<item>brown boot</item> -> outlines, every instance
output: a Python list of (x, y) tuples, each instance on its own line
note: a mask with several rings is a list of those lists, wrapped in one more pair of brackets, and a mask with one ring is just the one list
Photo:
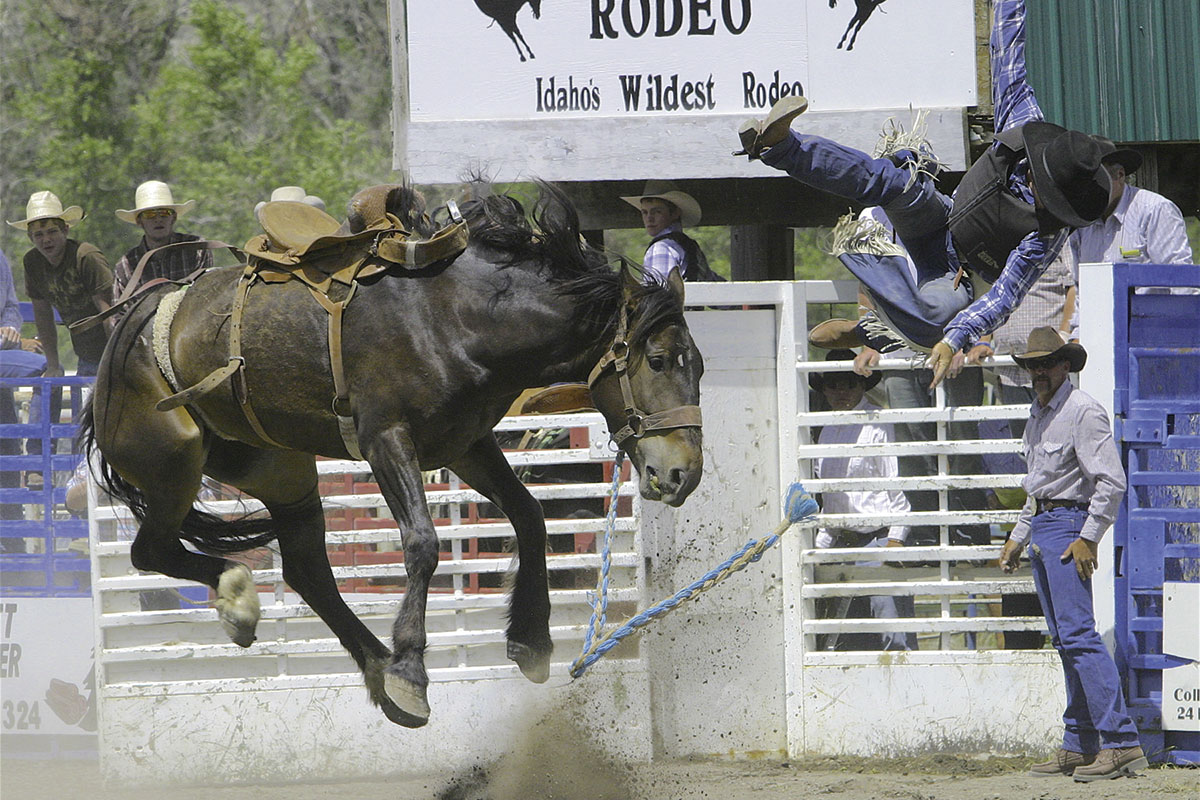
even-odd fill
[(1028, 774), (1033, 777), (1070, 776), (1078, 768), (1092, 763), (1096, 757), (1095, 754), (1084, 754), (1060, 748), (1049, 760), (1033, 764), (1030, 768)]
[(1091, 764), (1075, 769), (1073, 774), (1075, 782), (1088, 782), (1116, 778), (1123, 775), (1130, 776), (1147, 767), (1148, 763), (1140, 746), (1124, 748), (1109, 748), (1101, 750)]
[(824, 349), (855, 348), (863, 344), (855, 332), (857, 321), (851, 320), (834, 318), (821, 323), (814, 327), (809, 334), (809, 342), (813, 345)]
[(765, 118), (761, 120), (752, 119), (744, 121), (737, 132), (743, 149), (733, 155), (748, 155), (751, 161), (759, 158), (762, 151), (783, 141), (788, 135), (792, 120), (808, 108), (808, 100), (802, 96), (792, 95), (781, 98), (774, 104)]

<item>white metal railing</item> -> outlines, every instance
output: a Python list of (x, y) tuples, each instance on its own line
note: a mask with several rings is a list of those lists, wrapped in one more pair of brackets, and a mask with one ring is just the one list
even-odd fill
[[(92, 486), (90, 515), (97, 636), (97, 681), (102, 696), (130, 696), (159, 691), (220, 691), (250, 680), (259, 688), (361, 684), (356, 668), (331, 632), (284, 582), (277, 552), (267, 549), (245, 554), (263, 601), (257, 641), (246, 649), (230, 643), (209, 603), (210, 592), (188, 582), (133, 570), (129, 557), (133, 521), (127, 509), (98, 502)], [(433, 682), (519, 675), (505, 654), (507, 595), (504, 581), (514, 562), (505, 545), (514, 535), (508, 520), (482, 517), (477, 512), (486, 499), (446, 472), (442, 483), (427, 484), (427, 501), (436, 520), (442, 553), (428, 600), (426, 662)], [(592, 414), (507, 418), (496, 428), (499, 433), (565, 427), (574, 430), (572, 446), (550, 450), (511, 451), (506, 454), (514, 468), (596, 464), (597, 481), (530, 485), (531, 493), (545, 504), (568, 503), (597, 516), (559, 519), (547, 514), (552, 613), (551, 632), (556, 648), (551, 672), (562, 675), (581, 647), (600, 561), (597, 546), (603, 542), (605, 497), (609, 493), (612, 452), (602, 416)], [(386, 643), (406, 583), (399, 532), (381, 495), (370, 483), (370, 466), (364, 461), (319, 460), (319, 476), (325, 486), (339, 479), (355, 491), (323, 495), (333, 573), (351, 609)], [(644, 581), (638, 529), (640, 499), (627, 474), (619, 488), (620, 512), (616, 520), (609, 601), (617, 614), (632, 612), (640, 602)], [(204, 501), (204, 509), (216, 514), (241, 514), (263, 508), (248, 498)], [(192, 599), (161, 610), (142, 610), (145, 598), (176, 599), (180, 592)], [(636, 649), (628, 649), (623, 658), (637, 658)]]
[[(809, 410), (808, 373), (851, 370), (851, 364), (809, 359), (808, 333), (810, 313), (816, 307), (843, 306), (849, 315), (857, 304), (857, 285), (854, 281), (812, 282), (766, 282), (738, 287), (732, 302), (775, 309), (777, 333), (781, 493), (795, 475), (811, 493), (882, 488), (937, 492), (937, 511), (914, 511), (900, 516), (824, 515), (824, 522), (834, 527), (868, 525), (873, 529), (894, 524), (937, 527), (937, 544), (900, 548), (814, 549), (815, 524), (800, 528), (797, 543), (785, 544), (784, 582), (800, 597), (787, 627), (804, 631), (799, 646), (802, 663), (855, 663), (876, 658), (866, 653), (828, 652), (818, 649), (817, 636), (858, 632), (915, 631), (921, 648), (968, 658), (971, 651), (1002, 648), (1001, 632), (1045, 629), (1041, 616), (1001, 616), (999, 606), (1002, 596), (1034, 592), (1028, 567), (1006, 576), (996, 566), (1003, 535), (1000, 526), (1014, 523), (1020, 511), (983, 508), (952, 509), (950, 493), (961, 490), (1019, 489), (1023, 474), (953, 474), (951, 457), (1020, 452), (1019, 439), (953, 439), (950, 434), (952, 424), (1028, 418), (1028, 405), (945, 406), (944, 387), (937, 387), (929, 407), (840, 412)], [(814, 458), (858, 455), (921, 456), (936, 459), (936, 473), (881, 481), (869, 478), (815, 479), (811, 468)], [(935, 439), (878, 446), (817, 444), (814, 429), (827, 425), (869, 421), (880, 423), (930, 423), (936, 432)], [(873, 595), (913, 597), (917, 616), (902, 620), (818, 619), (817, 600)], [(728, 308), (731, 292), (689, 287), (688, 301), (703, 306)], [(967, 546), (953, 544), (951, 531), (960, 526), (987, 526), (989, 543)], [(906, 358), (883, 357), (875, 369), (888, 371), (924, 369), (924, 355)], [(1014, 365), (1010, 356), (990, 358), (986, 367)], [(857, 562), (884, 562), (882, 566), (864, 566)]]

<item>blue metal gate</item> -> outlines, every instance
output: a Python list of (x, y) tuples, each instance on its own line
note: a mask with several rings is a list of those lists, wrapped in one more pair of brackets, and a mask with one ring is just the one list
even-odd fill
[[(88, 521), (65, 512), (66, 482), (82, 456), (71, 451), (84, 389), (95, 379), (88, 377), (65, 377), (57, 378), (0, 378), (0, 392), (30, 394), (30, 407), (27, 421), (0, 419), (0, 586), (5, 597), (90, 597), (90, 564), (87, 551)], [(58, 420), (58, 404), (65, 391), (69, 396), (62, 405), (69, 410), (69, 421)]]
[(1143, 747), (1152, 760), (1181, 764), (1200, 763), (1200, 732), (1163, 730), (1163, 671), (1189, 662), (1163, 652), (1164, 582), (1200, 582), (1200, 309), (1200, 294), (1138, 293), (1137, 287), (1200, 287), (1200, 267), (1120, 264), (1114, 266), (1114, 343), (1116, 436), (1121, 445), (1130, 486), (1114, 529), (1117, 661), (1123, 673), (1131, 712), (1140, 729)]

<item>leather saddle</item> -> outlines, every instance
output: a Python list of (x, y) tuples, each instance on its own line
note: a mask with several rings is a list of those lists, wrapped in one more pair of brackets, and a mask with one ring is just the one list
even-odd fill
[(432, 236), (422, 239), (404, 227), (400, 220), (388, 210), (389, 197), (402, 187), (395, 185), (380, 185), (361, 190), (350, 201), (347, 221), (340, 223), (324, 211), (304, 203), (292, 201), (275, 201), (264, 204), (256, 214), (264, 232), (249, 239), (243, 249), (250, 258), (288, 268), (307, 263), (330, 261), (322, 273), (340, 272), (346, 261), (357, 261), (373, 256), (407, 269), (420, 269), (441, 261), (452, 260), (466, 249), (468, 238), (467, 226), (452, 201), (448, 206), (452, 221)]

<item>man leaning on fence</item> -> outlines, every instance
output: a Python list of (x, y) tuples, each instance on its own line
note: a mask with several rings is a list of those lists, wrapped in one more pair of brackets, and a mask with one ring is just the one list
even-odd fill
[[(86, 216), (79, 206), (64, 207), (58, 197), (49, 191), (38, 191), (31, 196), (26, 207), (26, 218), (7, 223), (26, 232), (34, 247), (24, 255), (25, 289), (32, 302), (37, 333), (47, 360), (46, 377), (63, 376), (58, 349), (58, 337), (54, 316), (55, 309), (65, 326), (109, 308), (112, 278), (107, 259), (96, 246), (67, 237), (70, 228)], [(85, 330), (72, 330), (70, 334), (73, 348), (78, 358), (76, 374), (80, 376), (94, 376), (107, 342), (107, 327), (98, 325)]]
[(1051, 759), (1031, 766), (1032, 776), (1073, 775), (1079, 783), (1128, 775), (1147, 766), (1136, 727), (1127, 710), (1117, 669), (1095, 626), (1091, 578), (1096, 568), (1099, 542), (1116, 517), (1127, 484), (1107, 413), (1101, 404), (1072, 385), (1067, 376), (1082, 369), (1088, 354), (1078, 343), (1065, 343), (1054, 327), (1046, 326), (1031, 331), (1024, 353), (1013, 358), (1030, 373), (1035, 396), (1022, 444), (1029, 473), (1022, 483), (1028, 498), (1000, 558), (1000, 568), (1009, 573), (1017, 567), (1021, 551), (1028, 541), (1035, 585), (1054, 647), (1059, 654), (1065, 677), (1067, 699), (1062, 746)]

